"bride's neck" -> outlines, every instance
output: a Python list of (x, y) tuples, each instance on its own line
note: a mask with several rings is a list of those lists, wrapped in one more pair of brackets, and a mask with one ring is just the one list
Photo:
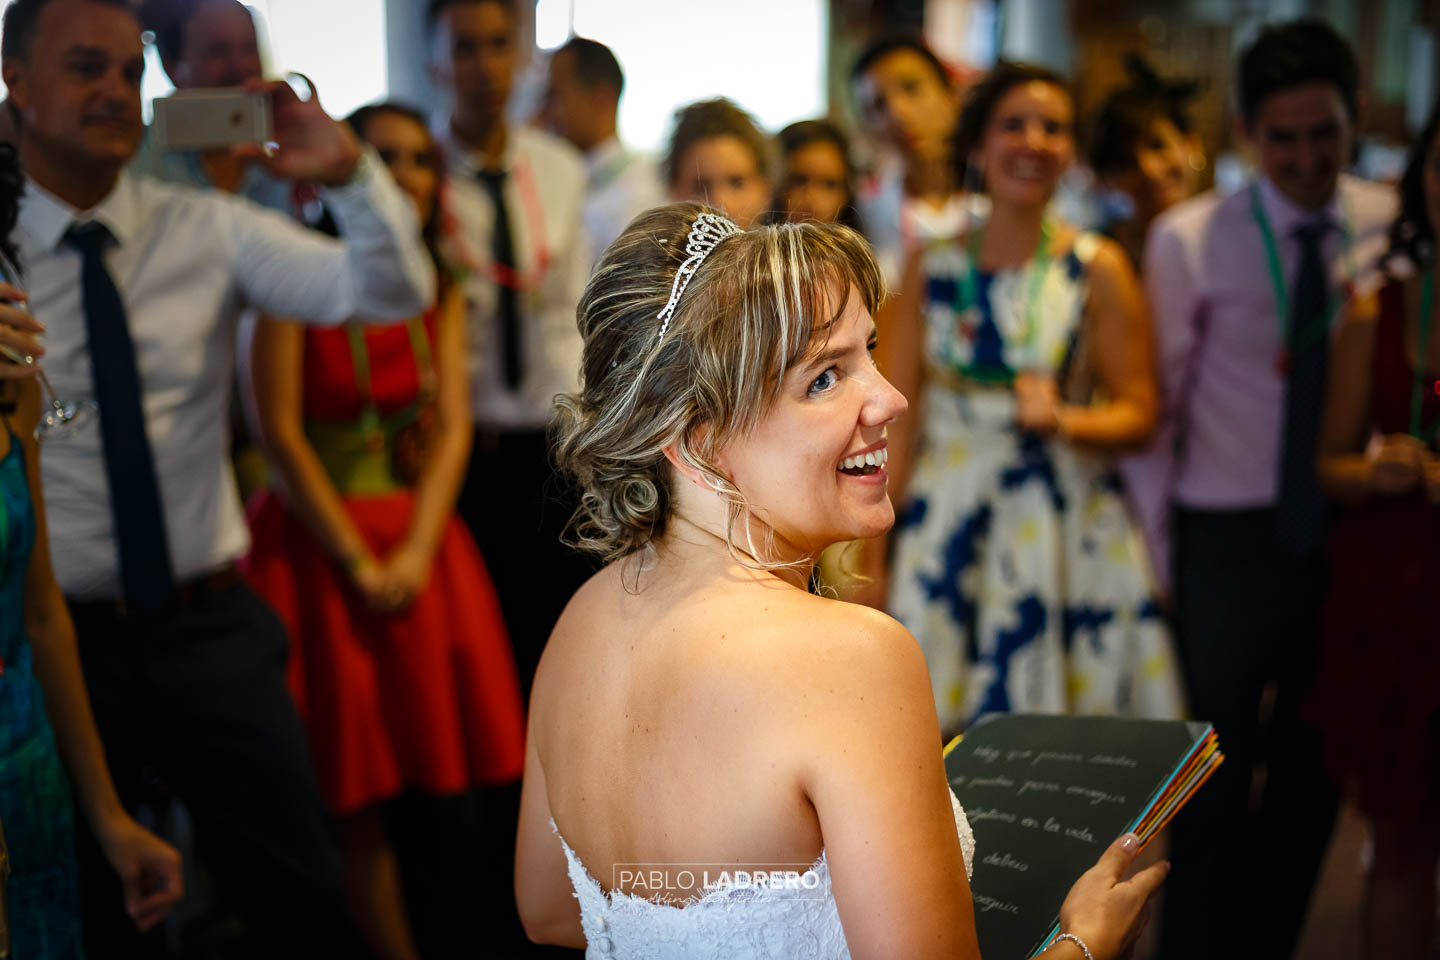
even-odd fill
[[(743, 520), (728, 542), (723, 532), (723, 521), (716, 523), (713, 519), (687, 516), (683, 511), (672, 515), (671, 528), (657, 547), (660, 556), (701, 568), (711, 568), (716, 575), (733, 576), (737, 568), (759, 580), (779, 580), (798, 589), (807, 590), (816, 558), (789, 549), (789, 545), (778, 538), (766, 537), (762, 529), (755, 529), (753, 538), (744, 536)], [(783, 562), (785, 566), (773, 567), (763, 564), (748, 549), (753, 539), (756, 548), (773, 545), (777, 557), (769, 562)], [(753, 519), (749, 522), (755, 527), (763, 526)]]

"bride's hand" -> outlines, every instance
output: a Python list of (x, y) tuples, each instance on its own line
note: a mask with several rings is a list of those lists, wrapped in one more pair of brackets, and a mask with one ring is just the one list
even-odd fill
[(1138, 841), (1133, 834), (1126, 834), (1111, 845), (1092, 868), (1081, 876), (1072, 887), (1060, 910), (1060, 929), (1083, 940), (1096, 960), (1112, 960), (1125, 955), (1145, 928), (1150, 916), (1150, 899), (1169, 872), (1169, 863), (1161, 861), (1125, 880), (1138, 851)]

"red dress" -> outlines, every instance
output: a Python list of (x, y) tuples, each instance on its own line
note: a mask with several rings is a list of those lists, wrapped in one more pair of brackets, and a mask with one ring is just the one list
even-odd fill
[[(1333, 583), (1324, 609), (1321, 664), (1313, 706), (1326, 737), (1326, 758), (1335, 777), (1358, 788), (1358, 802), (1369, 814), (1402, 824), (1433, 816), (1440, 801), (1440, 607), (1434, 602), (1440, 578), (1440, 509), (1419, 491), (1404, 496), (1379, 498), (1343, 509), (1329, 539)], [(1370, 427), (1388, 435), (1410, 431), (1413, 369), (1405, 350), (1405, 298), (1403, 285), (1393, 282), (1382, 291), (1370, 397)], [(1440, 414), (1434, 375), (1426, 378), (1422, 424), (1432, 424)]]
[[(253, 588), (278, 612), (291, 634), (290, 686), (307, 726), (320, 783), (333, 813), (353, 812), (412, 788), (435, 794), (454, 794), (472, 786), (513, 782), (523, 773), (524, 727), (522, 700), (512, 653), (495, 592), (476, 545), (457, 515), (449, 518), (432, 566), (428, 584), (409, 609), (390, 616), (369, 612), (342, 572), (275, 492), (258, 495), (251, 509), (252, 548), (246, 573)], [(374, 426), (359, 384), (365, 366), (356, 364), (347, 328), (309, 329), (304, 335), (304, 415), (307, 430), (342, 495), (350, 515), (377, 557), (385, 557), (407, 534), (415, 494), (387, 469), (393, 436), (373, 440), (382, 482), (355, 483), (355, 473), (333, 468), (318, 439)], [(420, 329), (401, 324), (363, 330), (373, 406), (387, 423), (404, 420), (417, 401), (428, 360), (411, 346)], [(421, 354), (433, 343), (434, 310), (425, 319)]]

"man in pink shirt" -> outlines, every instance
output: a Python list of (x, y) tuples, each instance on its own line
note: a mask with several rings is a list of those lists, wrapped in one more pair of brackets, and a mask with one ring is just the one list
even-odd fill
[[(1168, 416), (1154, 448), (1128, 465), (1127, 473), (1162, 583), (1169, 583), (1193, 716), (1214, 722), (1228, 761), (1174, 825), (1171, 848), (1176, 868), (1167, 890), (1162, 955), (1169, 960), (1240, 952), (1275, 959), (1291, 956), (1333, 824), (1337, 797), (1320, 765), (1318, 736), (1303, 723), (1300, 708), (1310, 686), (1326, 572), (1324, 558), (1325, 508), (1314, 473), (1330, 336), (1349, 289), (1371, 272), (1397, 208), (1393, 191), (1341, 174), (1351, 155), (1356, 118), (1358, 68), (1346, 41), (1319, 20), (1267, 27), (1238, 62), (1239, 106), (1260, 170), (1253, 186), (1225, 198), (1211, 192), (1171, 209), (1153, 225), (1147, 244), (1143, 271), (1155, 319)], [(1267, 772), (1260, 808), (1251, 809), (1252, 772), (1263, 761)], [(1261, 719), (1263, 692), (1272, 685), (1276, 695), (1264, 730)]]

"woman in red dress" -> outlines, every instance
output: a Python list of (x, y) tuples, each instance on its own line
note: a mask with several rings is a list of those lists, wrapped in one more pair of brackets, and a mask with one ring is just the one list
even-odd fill
[(1375, 295), (1357, 302), (1333, 343), (1319, 470), (1321, 481), (1342, 510), (1329, 538), (1333, 583), (1324, 613), (1321, 670), (1313, 705), (1325, 734), (1328, 765), (1370, 820), (1374, 851), (1364, 906), (1365, 951), (1370, 958), (1427, 956), (1433, 938), (1440, 839), (1440, 615), (1434, 593), (1440, 578), (1440, 456), (1435, 439), (1440, 426), (1440, 324), (1434, 290), (1438, 272), (1435, 225), (1440, 222), (1440, 115), (1438, 111), (1422, 134), (1402, 183), (1402, 210), (1394, 232), (1396, 277)]
[[(386, 825), (389, 803), (406, 791), (442, 797), (517, 780), (523, 768), (523, 706), (510, 647), (493, 587), (476, 546), (454, 509), (471, 442), (464, 304), (454, 270), (436, 251), (443, 215), (438, 150), (419, 114), (389, 104), (366, 108), (350, 119), (359, 136), (371, 143), (418, 208), (441, 280), (439, 302), (423, 317), (398, 325), (307, 329), (273, 317), (260, 319), (252, 348), (253, 388), (265, 449), (278, 484), (254, 503), (249, 579), (286, 622), (292, 639), (290, 686), (307, 725), (320, 782), (339, 825), (352, 908), (379, 957), (412, 959), (419, 956), (404, 905), (399, 867)], [(426, 859), (452, 858), (474, 839), (434, 830), (450, 847)]]

